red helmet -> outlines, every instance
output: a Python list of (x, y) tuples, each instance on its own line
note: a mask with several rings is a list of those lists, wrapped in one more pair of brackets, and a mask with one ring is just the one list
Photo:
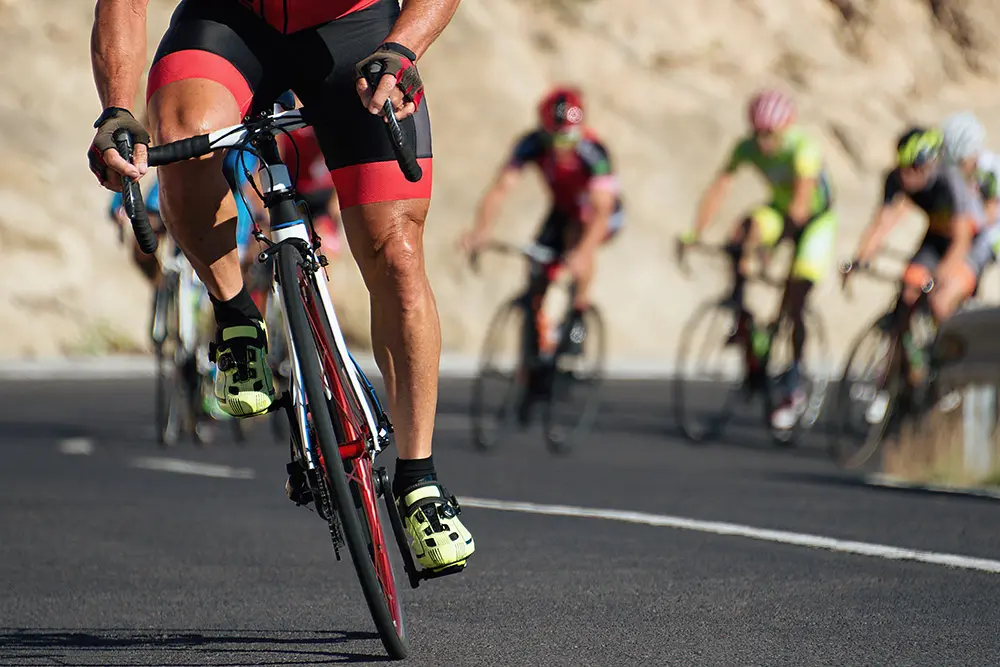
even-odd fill
[(552, 133), (582, 124), (584, 115), (582, 96), (577, 89), (560, 87), (553, 90), (546, 95), (539, 104), (539, 112), (540, 124), (547, 132)]
[(786, 95), (776, 90), (765, 90), (756, 94), (751, 101), (748, 108), (748, 119), (755, 132), (770, 132), (783, 129), (795, 119), (795, 103)]

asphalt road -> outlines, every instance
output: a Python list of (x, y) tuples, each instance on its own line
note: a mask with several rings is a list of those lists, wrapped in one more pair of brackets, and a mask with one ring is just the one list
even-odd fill
[[(467, 382), (444, 382), (435, 453), (441, 478), (458, 496), (645, 512), (695, 520), (691, 526), (675, 527), (466, 507), (464, 517), (477, 538), (477, 551), (467, 571), (405, 594), (413, 649), (409, 664), (425, 666), (800, 665), (996, 665), (1000, 659), (1000, 574), (704, 532), (700, 520), (987, 559), (1000, 559), (1000, 505), (997, 501), (874, 488), (837, 473), (815, 440), (789, 452), (774, 449), (752, 419), (728, 443), (696, 448), (678, 438), (661, 383), (615, 383), (599, 424), (568, 459), (548, 456), (538, 433), (528, 431), (489, 457), (470, 449), (466, 416)], [(350, 564), (335, 562), (322, 521), (283, 498), (285, 447), (270, 440), (267, 424), (257, 424), (250, 443), (241, 448), (223, 438), (202, 450), (186, 442), (166, 453), (153, 445), (151, 380), (7, 383), (0, 390), (0, 665), (249, 665), (378, 664), (383, 654)], [(149, 469), (148, 456), (230, 466), (231, 479)]]

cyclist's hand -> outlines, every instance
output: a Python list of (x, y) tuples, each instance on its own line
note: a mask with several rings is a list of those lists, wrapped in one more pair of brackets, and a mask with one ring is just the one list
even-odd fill
[[(122, 191), (121, 175), (138, 180), (147, 172), (147, 149), (150, 139), (148, 131), (126, 109), (112, 108), (103, 113), (95, 124), (97, 132), (88, 153), (89, 166), (103, 187), (113, 191)], [(118, 153), (113, 137), (114, 133), (123, 128), (132, 134), (135, 145), (132, 164), (128, 162)]]
[(459, 240), (459, 247), (466, 253), (471, 256), (479, 252), (482, 248), (484, 244), (484, 239), (474, 231), (470, 230), (463, 233)]
[(678, 235), (675, 245), (675, 254), (678, 261), (682, 260), (688, 247), (694, 244), (698, 241), (698, 237), (697, 233), (694, 229), (690, 229)]
[[(418, 107), (424, 93), (424, 88), (415, 63), (416, 56), (407, 48), (395, 43), (387, 42), (378, 47), (374, 54), (357, 63), (356, 68), (357, 79), (356, 84), (358, 93), (364, 106), (374, 115), (381, 115), (383, 105), (386, 99), (391, 99), (398, 120), (412, 115)], [(378, 77), (377, 86), (373, 89), (368, 80)]]

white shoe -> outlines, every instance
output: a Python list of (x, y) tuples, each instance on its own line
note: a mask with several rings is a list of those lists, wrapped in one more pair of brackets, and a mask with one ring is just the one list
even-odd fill
[(783, 431), (792, 429), (797, 424), (799, 419), (805, 411), (807, 401), (807, 397), (805, 391), (799, 388), (792, 391), (772, 414), (771, 419), (772, 428)]
[(885, 418), (890, 400), (888, 391), (878, 391), (875, 395), (868, 407), (865, 414), (867, 422), (872, 425), (881, 423)]

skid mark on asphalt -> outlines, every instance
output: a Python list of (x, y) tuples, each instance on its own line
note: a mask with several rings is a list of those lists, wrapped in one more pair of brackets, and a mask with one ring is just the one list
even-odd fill
[(1000, 574), (1000, 561), (959, 555), (919, 550), (784, 531), (757, 528), (750, 526), (723, 522), (707, 521), (649, 513), (508, 501), (467, 497), (461, 497), (460, 501), (463, 506), (543, 515), (610, 520), (759, 540), (777, 543), (887, 559), (913, 561), (949, 567)]
[(211, 464), (164, 457), (141, 457), (133, 459), (129, 464), (133, 467), (143, 469), (174, 473), (218, 478), (241, 479), (252, 479), (256, 476), (254, 470), (249, 468), (236, 468), (224, 465)]

